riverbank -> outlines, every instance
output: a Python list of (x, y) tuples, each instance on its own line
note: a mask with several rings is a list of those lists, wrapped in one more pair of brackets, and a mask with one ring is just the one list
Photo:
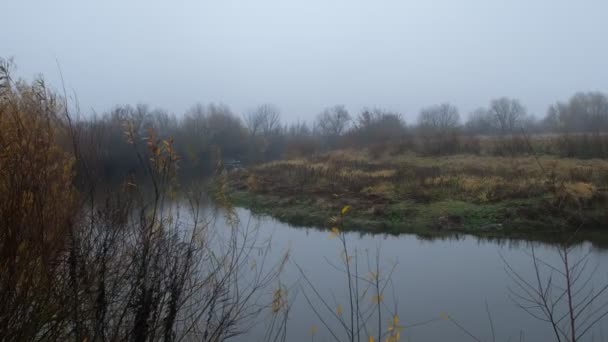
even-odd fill
[(230, 173), (231, 197), (235, 204), (249, 208), (255, 212), (266, 214), (293, 225), (331, 227), (331, 219), (345, 204), (352, 207), (342, 229), (389, 233), (413, 233), (426, 236), (435, 236), (456, 233), (464, 233), (490, 237), (532, 238), (546, 240), (561, 238), (578, 231), (577, 235), (586, 239), (605, 239), (603, 226), (608, 228), (606, 184), (608, 180), (608, 162), (601, 160), (579, 160), (550, 157), (517, 157), (513, 158), (463, 155), (435, 158), (421, 157), (409, 154), (399, 155), (387, 155), (373, 158), (365, 151), (339, 151), (308, 159), (288, 160), (264, 164)]

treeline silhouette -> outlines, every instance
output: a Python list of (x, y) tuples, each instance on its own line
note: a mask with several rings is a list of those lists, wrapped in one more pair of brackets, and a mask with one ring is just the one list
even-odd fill
[(602, 133), (608, 131), (608, 97), (603, 92), (576, 93), (566, 102), (551, 105), (543, 119), (530, 115), (519, 100), (502, 97), (491, 101), (487, 107), (477, 109), (462, 120), (458, 108), (448, 103), (431, 106), (421, 110), (415, 123), (407, 124), (401, 114), (376, 108), (366, 109), (356, 115), (349, 113), (344, 106), (338, 105), (323, 110), (312, 123), (302, 121), (285, 123), (279, 108), (271, 104), (264, 104), (243, 115), (239, 115), (223, 104), (195, 105), (180, 116), (146, 105), (130, 105), (118, 106), (104, 114), (90, 116), (75, 123), (82, 133), (80, 145), (101, 154), (94, 157), (100, 164), (94, 167), (109, 179), (120, 179), (126, 175), (139, 173), (139, 163), (130, 151), (125, 136), (125, 126), (128, 122), (143, 137), (152, 129), (160, 138), (173, 137), (175, 150), (180, 157), (179, 165), (185, 175), (211, 174), (221, 160), (247, 164), (279, 159), (303, 157), (337, 148), (369, 148), (372, 154), (412, 152), (427, 155), (443, 155), (461, 153), (500, 155), (526, 154), (532, 151), (576, 158), (602, 158), (608, 156), (608, 137)]

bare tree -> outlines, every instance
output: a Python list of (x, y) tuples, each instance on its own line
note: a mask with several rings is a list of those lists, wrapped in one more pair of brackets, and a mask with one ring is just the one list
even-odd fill
[(400, 113), (388, 111), (377, 108), (370, 109), (366, 108), (357, 117), (354, 127), (349, 133), (352, 143), (359, 146), (363, 145), (385, 143), (389, 141), (396, 141), (404, 137), (407, 132), (407, 127)]
[(422, 127), (431, 129), (439, 133), (451, 130), (457, 128), (460, 122), (460, 116), (457, 108), (449, 103), (442, 103), (444, 104), (437, 105), (423, 109), (418, 118), (418, 124)]
[(268, 136), (275, 132), (280, 126), (280, 110), (274, 104), (262, 104), (253, 111), (248, 114), (245, 118), (246, 125), (251, 135), (254, 136), (259, 135)]
[(527, 112), (525, 108), (518, 100), (505, 97), (492, 100), (490, 105), (489, 112), (494, 116), (497, 125), (500, 130), (501, 134), (513, 134), (520, 128), (527, 115)]
[(460, 116), (456, 107), (448, 103), (437, 105), (423, 109), (418, 118), (418, 135), (422, 142), (421, 148), (424, 153), (431, 154), (438, 154), (451, 153), (457, 150), (459, 144), (458, 135)]
[(537, 256), (533, 246), (531, 250), (531, 256), (535, 278), (527, 279), (517, 271), (503, 258), (507, 273), (515, 285), (510, 289), (511, 297), (518, 306), (533, 317), (550, 325), (556, 341), (562, 341), (575, 342), (580, 340), (602, 319), (608, 315), (608, 302), (605, 295), (608, 289), (608, 284), (604, 284), (597, 288), (593, 288), (593, 277), (598, 267), (590, 268), (588, 259), (590, 251), (585, 252), (576, 258), (574, 251), (575, 247), (566, 245), (557, 247), (557, 252), (560, 258), (560, 264), (552, 264)]
[(336, 137), (342, 135), (346, 130), (351, 120), (351, 116), (343, 105), (337, 105), (332, 107), (324, 109), (317, 117), (315, 123), (316, 127), (321, 135), (327, 137)]
[(586, 93), (577, 93), (566, 103), (557, 103), (550, 107), (544, 121), (551, 128), (567, 132), (590, 132), (599, 133), (600, 131), (608, 129), (608, 95), (598, 92), (590, 92)]
[(495, 121), (493, 115), (485, 108), (478, 108), (469, 114), (466, 121), (465, 125), (465, 129), (468, 134), (491, 134), (495, 133), (496, 128), (494, 123)]

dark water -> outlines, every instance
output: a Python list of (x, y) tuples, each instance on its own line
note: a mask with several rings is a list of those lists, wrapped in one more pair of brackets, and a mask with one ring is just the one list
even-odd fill
[[(413, 235), (364, 235), (349, 232), (346, 236), (349, 249), (359, 253), (360, 274), (366, 273), (367, 267), (366, 251), (370, 253), (372, 263), (379, 250), (381, 268), (388, 270), (396, 262), (391, 285), (387, 288), (384, 301), (388, 309), (396, 311), (404, 328), (401, 332), (401, 341), (473, 341), (473, 339), (452, 323), (441, 318), (440, 313), (446, 313), (481, 341), (493, 341), (486, 305), (491, 313), (497, 341), (554, 341), (551, 326), (534, 318), (515, 305), (509, 294), (509, 288), (514, 286), (513, 280), (507, 275), (502, 257), (525, 279), (536, 280), (530, 256), (532, 242), (488, 242), (469, 236), (456, 239), (425, 240)], [(279, 259), (286, 251), (290, 250), (290, 260), (279, 281), (288, 289), (290, 299), (293, 303), (288, 322), (287, 341), (335, 341), (323, 325), (320, 318), (315, 315), (299, 289), (303, 280), (294, 263), (300, 264), (309, 279), (332, 306), (338, 303), (347, 311), (348, 306), (347, 285), (344, 274), (334, 268), (330, 263), (340, 264), (341, 248), (338, 239), (329, 237), (328, 231), (286, 225), (268, 217), (254, 217), (248, 210), (239, 208), (237, 212), (241, 226), (259, 226), (259, 239), (271, 239), (268, 259)], [(572, 260), (590, 251), (587, 269), (594, 275), (591, 284), (597, 289), (608, 282), (608, 251), (593, 248), (588, 242), (577, 246), (571, 256)], [(549, 264), (560, 266), (561, 262), (555, 246), (534, 243), (535, 253)], [(584, 337), (585, 341), (608, 341), (608, 319), (604, 319)], [(266, 329), (265, 316), (248, 333), (235, 339), (239, 341), (263, 341)], [(337, 321), (325, 312), (323, 320), (337, 331), (341, 331)], [(323, 305), (311, 295), (314, 306), (323, 313)], [(312, 336), (310, 328), (314, 326), (319, 330)], [(389, 318), (385, 313), (381, 321), (386, 322)]]

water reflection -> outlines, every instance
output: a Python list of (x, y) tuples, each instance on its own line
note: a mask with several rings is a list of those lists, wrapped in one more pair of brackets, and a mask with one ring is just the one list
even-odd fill
[[(533, 246), (537, 256), (551, 264), (559, 265), (561, 259), (554, 244), (516, 239), (475, 237), (462, 234), (443, 235), (430, 238), (412, 235), (374, 234), (366, 232), (347, 232), (346, 237), (351, 249), (361, 251), (379, 251), (383, 264), (398, 263), (392, 278), (394, 298), (397, 304), (395, 308), (405, 328), (402, 332), (402, 340), (415, 341), (472, 341), (469, 336), (444, 319), (440, 319), (440, 313), (447, 313), (482, 341), (492, 341), (492, 335), (485, 304), (490, 311), (498, 341), (554, 341), (551, 326), (535, 319), (516, 306), (509, 290), (515, 284), (505, 271), (503, 257), (516, 272), (526, 279), (534, 279), (535, 275), (530, 253)], [(279, 260), (289, 250), (291, 260), (279, 280), (288, 289), (291, 306), (287, 329), (287, 341), (311, 341), (311, 327), (316, 327), (314, 341), (333, 340), (301, 294), (302, 274), (295, 268), (295, 263), (301, 266), (306, 275), (322, 294), (336, 303), (347, 303), (345, 276), (329, 264), (341, 259), (340, 247), (335, 239), (330, 239), (328, 230), (312, 227), (295, 227), (265, 216), (254, 215), (248, 210), (239, 207), (236, 211), (241, 227), (256, 227), (259, 241), (269, 241), (270, 247), (264, 256), (269, 260)], [(573, 252), (573, 259), (588, 252), (590, 268), (596, 268), (591, 283), (596, 289), (608, 283), (608, 250), (588, 242), (577, 242)], [(264, 317), (244, 335), (237, 337), (236, 341), (265, 341), (268, 317)], [(603, 320), (582, 340), (589, 341), (602, 341), (607, 339), (608, 320)], [(206, 203), (205, 213), (219, 229), (228, 228), (223, 218), (223, 211)], [(270, 292), (265, 295), (270, 298)]]

